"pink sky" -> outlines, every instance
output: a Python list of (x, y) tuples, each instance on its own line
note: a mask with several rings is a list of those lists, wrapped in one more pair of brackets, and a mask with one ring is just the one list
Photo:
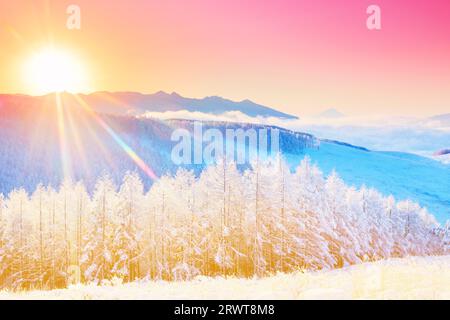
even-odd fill
[[(14, 70), (30, 52), (52, 39), (53, 43), (79, 52), (89, 65), (93, 90), (125, 90), (151, 92), (159, 90), (176, 91), (185, 96), (201, 97), (207, 95), (219, 95), (237, 100), (247, 98), (297, 115), (310, 114), (332, 107), (349, 114), (395, 114), (420, 115), (450, 112), (450, 0), (396, 0), (286, 1), (235, 0), (221, 1), (201, 0), (179, 1), (130, 1), (116, 0), (33, 1), (21, 0), (0, 3), (0, 92), (26, 92)], [(81, 6), (82, 26), (81, 31), (70, 31), (65, 28), (65, 9), (70, 3)], [(366, 27), (366, 7), (371, 4), (380, 5), (382, 15), (382, 31), (369, 31)]]

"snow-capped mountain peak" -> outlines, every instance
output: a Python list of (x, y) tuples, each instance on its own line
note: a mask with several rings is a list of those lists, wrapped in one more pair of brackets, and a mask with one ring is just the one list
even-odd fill
[(345, 115), (336, 109), (332, 108), (329, 108), (318, 114), (317, 117), (322, 118), (341, 118), (345, 116)]

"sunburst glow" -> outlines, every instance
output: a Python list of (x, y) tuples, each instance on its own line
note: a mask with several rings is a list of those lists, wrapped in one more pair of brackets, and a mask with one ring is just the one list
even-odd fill
[(86, 72), (80, 60), (73, 54), (65, 50), (49, 47), (41, 50), (37, 52), (26, 61), (24, 68), (24, 77), (30, 91), (34, 94), (44, 94), (52, 92), (59, 92), (64, 91), (76, 93), (88, 90)]

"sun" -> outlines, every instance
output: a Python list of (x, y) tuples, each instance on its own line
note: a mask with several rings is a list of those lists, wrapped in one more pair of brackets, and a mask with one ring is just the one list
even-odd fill
[(85, 70), (80, 60), (76, 55), (64, 50), (51, 47), (42, 49), (31, 56), (24, 64), (24, 77), (30, 92), (33, 94), (45, 94), (53, 92), (60, 92), (65, 91), (75, 93), (86, 91), (88, 88), (86, 74)]

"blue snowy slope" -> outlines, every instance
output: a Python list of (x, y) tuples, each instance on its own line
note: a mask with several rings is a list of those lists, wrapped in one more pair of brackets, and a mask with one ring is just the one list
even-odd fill
[[(326, 173), (335, 170), (347, 183), (358, 187), (364, 185), (375, 188), (387, 195), (392, 193), (398, 200), (405, 199), (411, 199), (426, 207), (442, 223), (450, 218), (450, 166), (438, 162), (431, 159), (407, 153), (370, 151), (366, 149), (329, 141), (322, 141), (319, 149), (305, 149), (305, 153)], [(286, 156), (294, 166), (302, 158), (295, 154), (290, 154)]]

